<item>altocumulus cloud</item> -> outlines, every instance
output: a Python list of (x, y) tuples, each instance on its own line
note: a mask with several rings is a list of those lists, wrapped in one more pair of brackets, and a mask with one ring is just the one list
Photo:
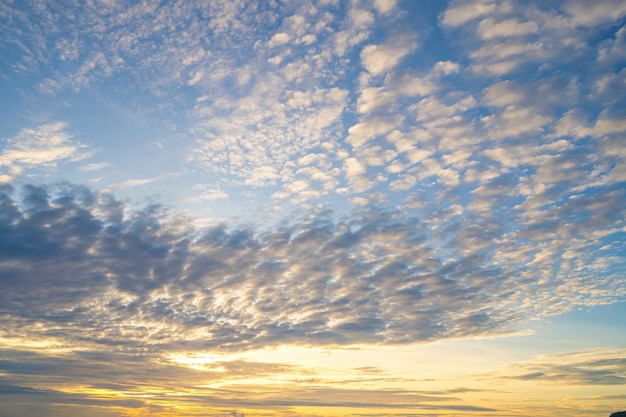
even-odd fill
[[(0, 254), (1, 273), (0, 313), (4, 324), (2, 337), (61, 338), (69, 344), (101, 344), (139, 350), (145, 348), (174, 350), (194, 348), (234, 350), (282, 344), (317, 344), (409, 343), (516, 331), (528, 318), (561, 313), (575, 306), (612, 302), (624, 295), (621, 258), (607, 249), (607, 236), (584, 238), (590, 230), (612, 230), (620, 221), (620, 211), (614, 208), (624, 206), (625, 191), (615, 188), (601, 192), (593, 198), (577, 197), (559, 206), (559, 214), (512, 232), (495, 220), (478, 225), (470, 215), (460, 218), (456, 210), (418, 218), (399, 211), (370, 208), (342, 218), (330, 212), (313, 212), (264, 229), (224, 224), (201, 229), (162, 206), (150, 206), (135, 212), (109, 193), (98, 193), (81, 186), (63, 183), (50, 186), (25, 185), (19, 192), (5, 185), (0, 196)], [(577, 239), (557, 238), (562, 227)]]

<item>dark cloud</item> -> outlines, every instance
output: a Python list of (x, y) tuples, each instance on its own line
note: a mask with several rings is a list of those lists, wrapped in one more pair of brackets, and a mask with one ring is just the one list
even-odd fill
[[(0, 196), (0, 312), (3, 346), (0, 350), (0, 396), (11, 400), (6, 409), (19, 416), (21, 411), (55, 406), (63, 415), (68, 407), (106, 406), (115, 409), (146, 407), (149, 399), (164, 406), (169, 399), (158, 390), (177, 391), (177, 400), (216, 407), (281, 408), (308, 407), (351, 407), (445, 411), (491, 412), (491, 408), (455, 404), (457, 391), (365, 391), (302, 385), (320, 383), (314, 371), (285, 363), (260, 363), (242, 359), (209, 361), (192, 366), (176, 360), (176, 354), (204, 351), (240, 351), (288, 343), (304, 345), (401, 344), (506, 333), (521, 328), (531, 317), (561, 313), (577, 305), (618, 301), (624, 283), (614, 251), (589, 251), (609, 244), (611, 234), (586, 240), (579, 238), (588, 230), (609, 230), (621, 222), (613, 209), (624, 200), (624, 190), (604, 187), (594, 195), (581, 194), (545, 211), (560, 211), (513, 232), (504, 221), (486, 221), (469, 215), (464, 218), (411, 217), (398, 210), (368, 209), (338, 220), (332, 212), (313, 212), (260, 231), (252, 225), (237, 226), (226, 223), (203, 229), (162, 206), (152, 205), (135, 211), (111, 195), (66, 183), (47, 186), (3, 187)], [(623, 360), (604, 357), (568, 365), (533, 364), (517, 367), (507, 378), (577, 384), (623, 384)], [(284, 390), (239, 387), (241, 391), (206, 388), (206, 380), (229, 382), (242, 378), (270, 378), (274, 375), (299, 383)], [(341, 378), (342, 383), (402, 383), (371, 368)], [(589, 269), (577, 265), (567, 266), (566, 250), (590, 257)], [(571, 272), (540, 283), (537, 273), (553, 267)], [(596, 262), (612, 272), (603, 279), (588, 280)], [(565, 219), (546, 232), (537, 227), (556, 218)], [(563, 227), (578, 238), (571, 242), (557, 237)], [(71, 395), (56, 388), (67, 385), (83, 387)], [(159, 387), (147, 397), (135, 397), (145, 387)], [(108, 395), (115, 392), (129, 392), (128, 400)], [(549, 248), (555, 256), (539, 256)]]
[(25, 396), (24, 400), (31, 402), (49, 404), (63, 404), (80, 405), (103, 406), (109, 406), (127, 408), (141, 408), (146, 404), (140, 400), (132, 399), (117, 399), (112, 397), (108, 399), (96, 398), (88, 395), (70, 394), (54, 390), (43, 390), (20, 386), (0, 384), (0, 399), (5, 396), (10, 396), (12, 402), (19, 400), (21, 396)]
[[(624, 201), (624, 190), (606, 189), (593, 196), (581, 195), (546, 210), (558, 212), (507, 236), (507, 225), (497, 221), (474, 225), (472, 218), (439, 228), (397, 211), (370, 210), (338, 222), (330, 212), (314, 213), (265, 231), (225, 224), (201, 230), (157, 204), (134, 213), (109, 194), (95, 193), (81, 186), (62, 184), (55, 186), (25, 186), (20, 194), (10, 190), (0, 193), (0, 247), (1, 271), (0, 314), (4, 316), (5, 334), (61, 338), (70, 343), (92, 343), (135, 350), (140, 347), (167, 348), (238, 349), (283, 343), (319, 344), (404, 343), (509, 331), (549, 306), (544, 300), (563, 283), (556, 279), (548, 288), (525, 278), (535, 269), (563, 266), (558, 257), (527, 265), (520, 262), (504, 264), (495, 260), (504, 253), (527, 250), (527, 244), (551, 245), (563, 253), (569, 244), (554, 235), (565, 226), (574, 235), (620, 223), (614, 205)], [(597, 286), (582, 279), (583, 269), (579, 274), (577, 297)], [(606, 290), (618, 295), (624, 279), (608, 280)], [(521, 294), (536, 303), (519, 304)], [(550, 219), (562, 219), (550, 228)]]

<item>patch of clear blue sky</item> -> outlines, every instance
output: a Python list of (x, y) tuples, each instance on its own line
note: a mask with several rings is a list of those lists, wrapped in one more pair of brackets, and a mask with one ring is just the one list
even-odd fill
[[(576, 351), (595, 348), (623, 348), (626, 344), (626, 333), (624, 329), (624, 317), (626, 317), (626, 299), (619, 302), (606, 305), (598, 305), (591, 307), (581, 307), (564, 314), (545, 318), (530, 323), (534, 334), (492, 339), (487, 342), (491, 345), (497, 346), (514, 354), (520, 358), (528, 358), (540, 355)], [(476, 343), (488, 343), (483, 340)]]

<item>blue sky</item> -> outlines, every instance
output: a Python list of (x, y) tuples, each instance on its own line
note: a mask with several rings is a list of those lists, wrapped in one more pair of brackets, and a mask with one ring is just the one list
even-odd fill
[(0, 1), (0, 331), (0, 396), (11, 416), (46, 415), (164, 416), (218, 415), (498, 415), (607, 415), (624, 403), (626, 341), (624, 337), (626, 202), (626, 1), (510, 1), (330, 0), (310, 1), (7, 1)]

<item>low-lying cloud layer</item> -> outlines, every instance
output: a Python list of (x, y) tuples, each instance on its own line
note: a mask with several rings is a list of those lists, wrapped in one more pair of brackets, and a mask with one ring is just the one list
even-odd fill
[(495, 219), (482, 224), (473, 216), (461, 217), (451, 211), (420, 218), (374, 208), (343, 218), (328, 212), (315, 212), (263, 230), (248, 226), (222, 224), (206, 228), (195, 228), (191, 221), (156, 205), (134, 212), (110, 194), (93, 192), (81, 186), (62, 184), (51, 187), (29, 185), (16, 192), (7, 187), (2, 191), (0, 254), (3, 289), (0, 298), (5, 337), (52, 337), (79, 344), (88, 343), (139, 349), (143, 347), (175, 349), (201, 348), (234, 350), (287, 343), (317, 344), (406, 343), (510, 332), (520, 328), (529, 318), (562, 313), (576, 306), (613, 302), (624, 295), (621, 259), (609, 246), (622, 221), (620, 207), (624, 207), (625, 190), (612, 188), (591, 196), (578, 196), (556, 208), (561, 214), (513, 230)]

